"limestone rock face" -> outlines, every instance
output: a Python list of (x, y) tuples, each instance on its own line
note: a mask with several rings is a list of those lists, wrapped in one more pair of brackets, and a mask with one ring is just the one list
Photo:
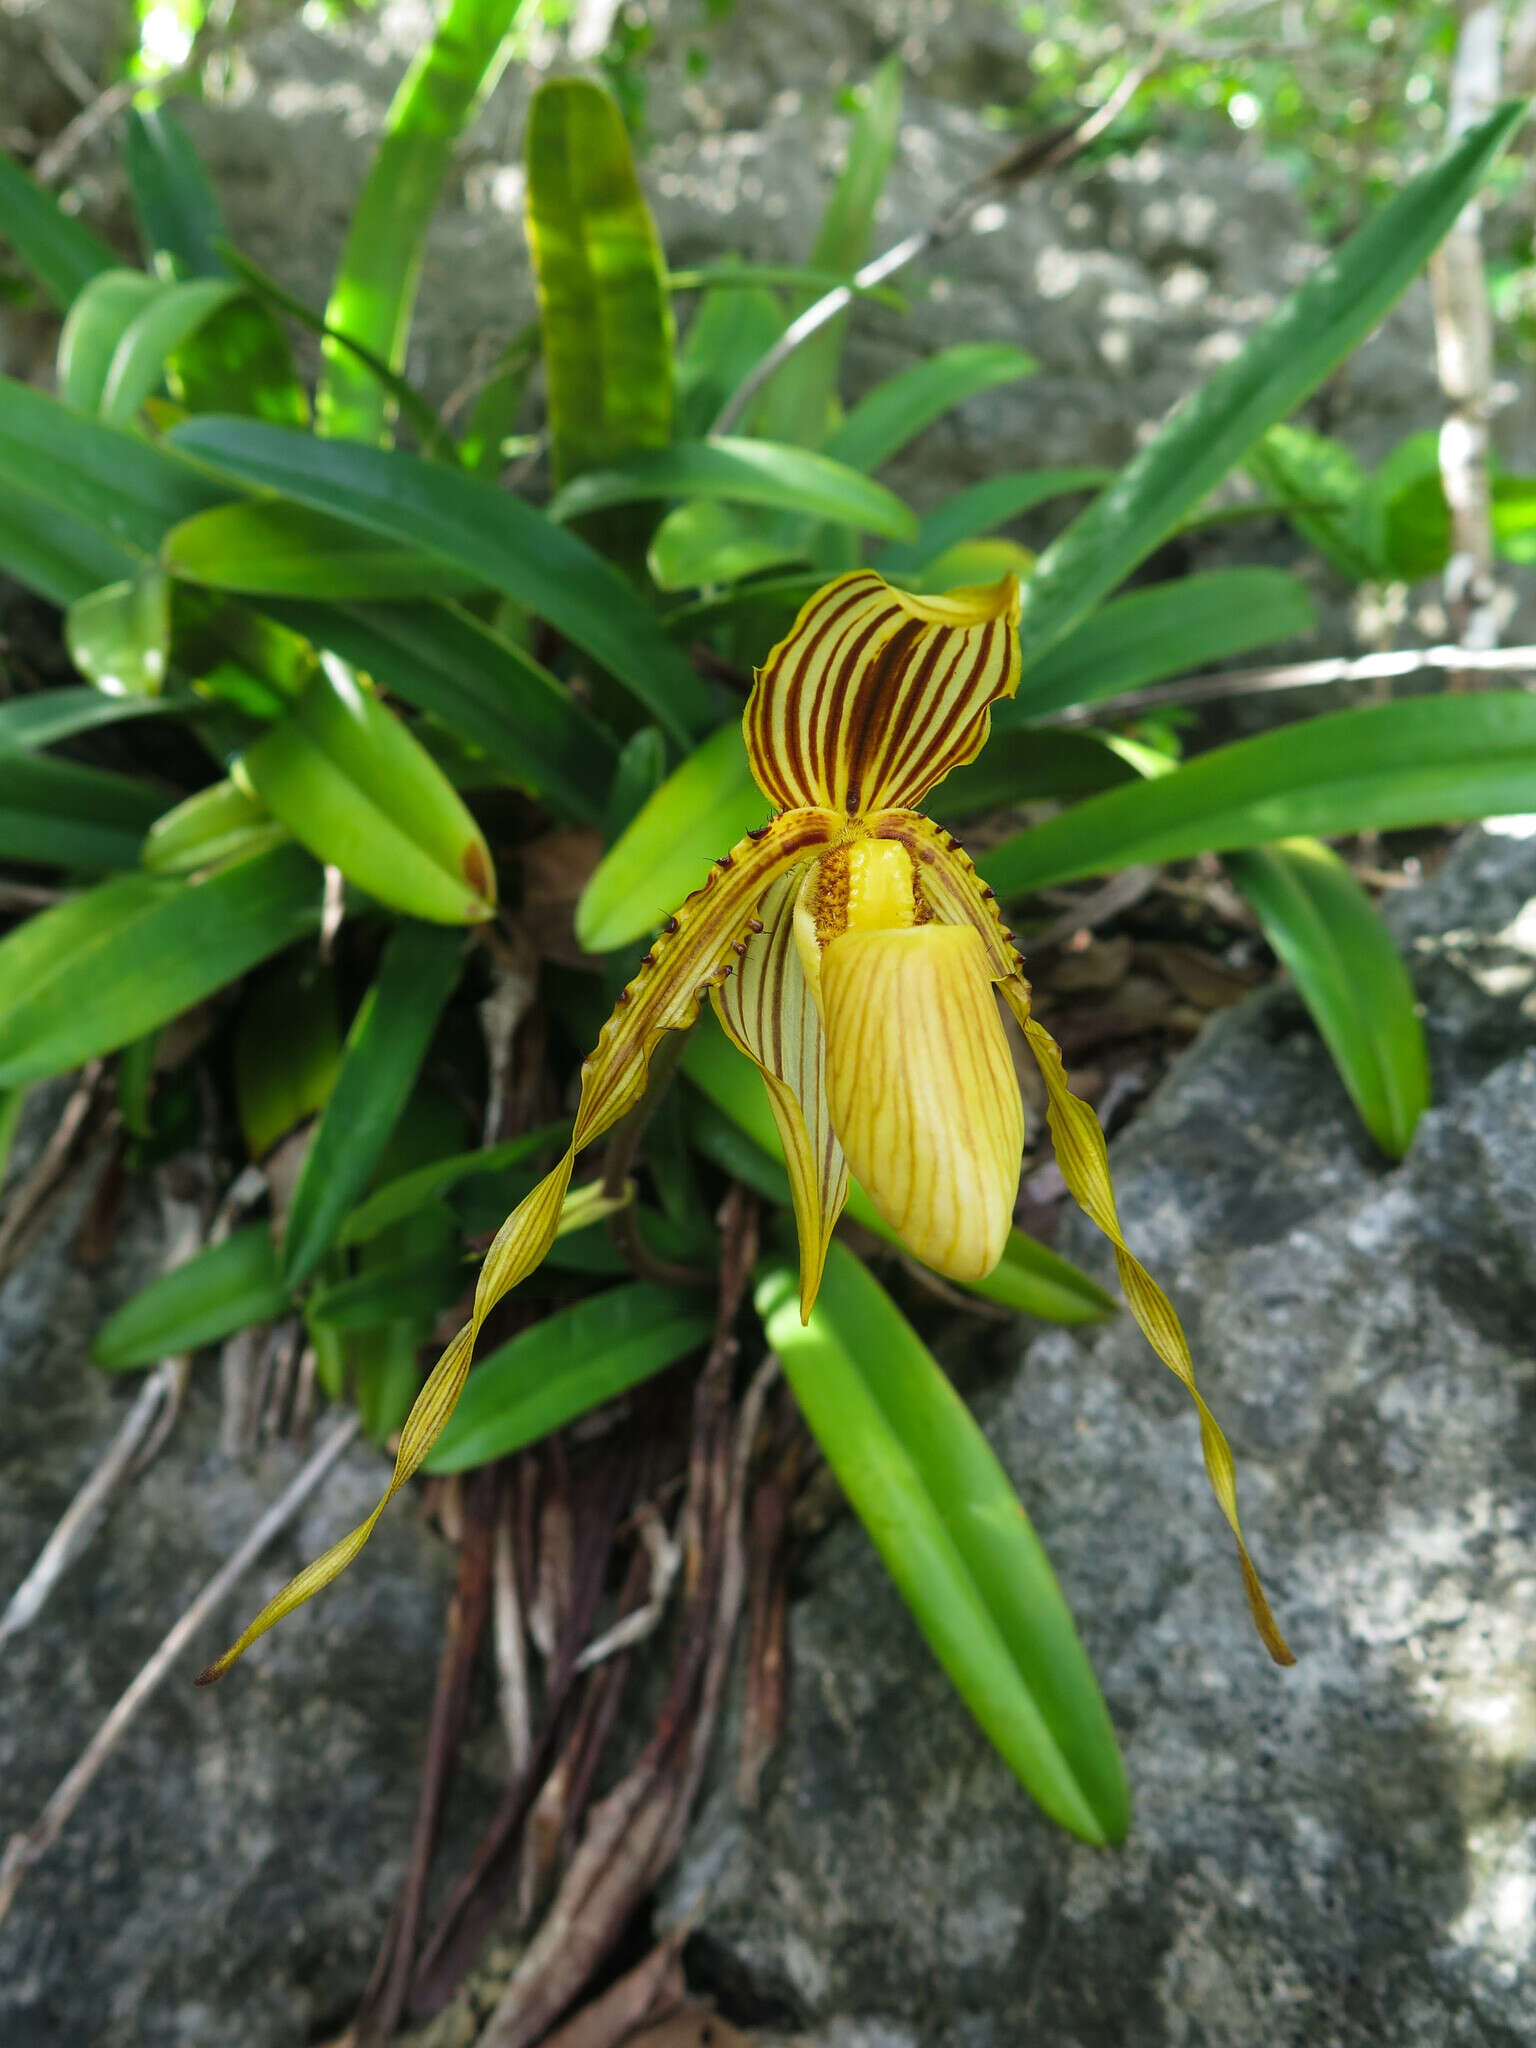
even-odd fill
[[(338, 2031), (355, 2006), (403, 1875), (447, 1594), (448, 1552), (410, 1511), (388, 1517), (360, 1570), (275, 1634), (219, 1688), (194, 1692), (194, 1672), (300, 1564), (335, 1540), (373, 1505), (387, 1467), (377, 1452), (354, 1447), (146, 1708), (90, 1789), (57, 1845), (32, 1869), (0, 1934), (0, 2038), (8, 2048), (171, 2048), (171, 2044), (285, 2048)], [(0, 1649), (0, 1840), (29, 1825), (157, 1642), (298, 1467), (293, 1450), (268, 1451), (247, 1468), (219, 1454), (215, 1366), (202, 1364), (172, 1441), (142, 1479), (130, 1485), (37, 1619)], [(158, 1269), (162, 1236), (153, 1206), (133, 1203), (110, 1267), (86, 1276), (67, 1249), (88, 1190), (88, 1175), (0, 1297), (0, 1604), (7, 1598), (116, 1428), (139, 1376), (112, 1381), (88, 1363), (88, 1344), (102, 1316)], [(18, 1142), (24, 1159), (49, 1128), (39, 1113)], [(470, 1817), (461, 1807), (452, 1827), (462, 1847)]]
[(1127, 1233), (1184, 1310), (1205, 1390), (1233, 1441), (1246, 1528), (1300, 1663), (1276, 1672), (1250, 1633), (1228, 1534), (1204, 1487), (1193, 1416), (1127, 1321), (1091, 1336), (1043, 1335), (980, 1407), (986, 1428), (1047, 1544), (1095, 1660), (1127, 1757), (1135, 1811), (1126, 1847), (1097, 1853), (1067, 1842), (1036, 1815), (948, 1691), (857, 1526), (842, 1528), (816, 1556), (792, 1622), (789, 1733), (759, 1819), (742, 1818), (722, 1785), (697, 1828), (669, 1910), (702, 1912), (693, 1954), (741, 2014), (790, 2027), (818, 2048), (1253, 2048), (1509, 2048), (1536, 2037), (1536, 1365), (1536, 838), (1473, 832), (1397, 920), (1428, 1004), (1439, 1091), (1407, 1161), (1391, 1169), (1373, 1157), (1295, 997), (1274, 989), (1218, 1020), (1178, 1065), (1114, 1156)]

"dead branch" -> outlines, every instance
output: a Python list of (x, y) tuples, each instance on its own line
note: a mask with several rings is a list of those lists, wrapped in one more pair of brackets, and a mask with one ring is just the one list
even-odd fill
[(1376, 653), (1186, 677), (1095, 702), (1070, 707), (1041, 721), (1045, 726), (1079, 726), (1102, 721), (1117, 721), (1129, 714), (1165, 705), (1187, 705), (1270, 691), (1299, 690), (1344, 683), (1386, 681), (1439, 671), (1460, 671), (1488, 675), (1536, 676), (1536, 646), (1474, 650), (1450, 643), (1423, 648)]
[(32, 1247), (49, 1214), (66, 1189), (69, 1166), (81, 1156), (97, 1133), (116, 1120), (106, 1108), (106, 1071), (100, 1060), (87, 1064), (65, 1104), (57, 1124), (34, 1165), (14, 1193), (0, 1226), (0, 1279), (4, 1279)]
[(863, 266), (848, 285), (835, 286), (796, 317), (771, 349), (762, 356), (729, 397), (709, 429), (710, 437), (728, 435), (740, 422), (760, 391), (795, 352), (849, 307), (859, 292), (870, 290), (959, 233), (983, 205), (1024, 182), (1059, 170), (1090, 146), (1109, 127), (1165, 57), (1167, 45), (1160, 39), (1142, 64), (1132, 68), (1103, 105), (1074, 123), (1031, 138), (1006, 154), (954, 197), (929, 223)]

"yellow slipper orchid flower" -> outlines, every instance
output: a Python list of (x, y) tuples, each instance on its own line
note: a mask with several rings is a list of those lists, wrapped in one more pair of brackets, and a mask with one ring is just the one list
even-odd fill
[(1045, 1081), (1054, 1153), (1071, 1194), (1112, 1244), (1128, 1305), (1155, 1352), (1186, 1386), (1198, 1407), (1207, 1475), (1235, 1536), (1253, 1618), (1274, 1659), (1292, 1662), (1240, 1535), (1231, 1450), (1195, 1385), (1189, 1349), (1173, 1307), (1124, 1243), (1097, 1117), (1071, 1092), (1056, 1042), (1033, 1018), (1021, 959), (992, 897), (957, 842), (916, 808), (949, 771), (975, 758), (987, 739), (991, 706), (1018, 686), (1017, 579), (932, 597), (904, 594), (867, 569), (840, 577), (811, 598), (758, 674), (742, 720), (752, 773), (777, 814), (722, 857), (647, 953), (584, 1063), (572, 1141), (562, 1160), (504, 1223), (483, 1262), (472, 1315), (439, 1360), (404, 1425), (391, 1484), (369, 1519), (289, 1583), (199, 1682), (218, 1678), (261, 1633), (332, 1580), (361, 1550), (389, 1499), (420, 1466), (460, 1397), (478, 1331), (491, 1308), (541, 1262), (554, 1240), (576, 1156), (640, 1100), (650, 1054), (664, 1033), (692, 1026), (707, 994), (732, 1041), (761, 1068), (788, 1164), (801, 1249), (801, 1311), (808, 1319), (851, 1170), (903, 1244), (938, 1272), (964, 1281), (985, 1276), (1003, 1254), (1017, 1192), (1023, 1144), (1022, 1107), (994, 990), (1016, 1015)]

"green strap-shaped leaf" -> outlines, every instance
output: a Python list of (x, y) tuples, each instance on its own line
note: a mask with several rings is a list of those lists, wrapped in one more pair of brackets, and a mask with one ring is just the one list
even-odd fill
[(1383, 565), (1372, 556), (1360, 529), (1359, 510), (1367, 479), (1352, 451), (1343, 444), (1307, 428), (1284, 422), (1271, 428), (1245, 455), (1242, 466), (1259, 486), (1283, 507), (1293, 529), (1350, 583), (1358, 583), (1381, 573)]
[[(1116, 1312), (1116, 1304), (1095, 1282), (1064, 1259), (1024, 1233), (1011, 1230), (1001, 1263), (982, 1281), (962, 1283), (968, 1292), (1045, 1320), (1074, 1325), (1100, 1320)], [(712, 1018), (704, 1018), (689, 1036), (681, 1060), (685, 1075), (752, 1140), (758, 1151), (777, 1165), (784, 1157), (764, 1087), (756, 1070), (731, 1046)], [(881, 1219), (856, 1181), (850, 1183), (846, 1212), (851, 1220), (896, 1245), (897, 1234)]]
[(1111, 480), (1114, 472), (1096, 467), (1063, 467), (1036, 471), (1005, 473), (985, 480), (952, 496), (923, 518), (916, 540), (887, 547), (874, 558), (873, 566), (896, 583), (931, 562), (957, 543), (983, 536), (1039, 505), (1060, 497), (1100, 488)]
[[(363, 345), (398, 373), (403, 367), (428, 229), (459, 139), (497, 79), (508, 52), (507, 37), (522, 0), (447, 0), (435, 33), (408, 70), (391, 104), (380, 148), (352, 215), (326, 315), (327, 324)], [(390, 440), (392, 402), (352, 351), (328, 339), (316, 402), (317, 425), (322, 434), (385, 444)]]
[(62, 610), (99, 587), (125, 580), (136, 568), (136, 558), (99, 530), (60, 510), (17, 483), (13, 474), (7, 474), (5, 490), (0, 495), (0, 569)]
[(328, 658), (289, 711), (243, 754), (237, 779), (309, 850), (380, 901), (411, 916), (445, 924), (473, 923), (492, 915), (496, 893), (494, 872), (485, 839), (452, 785), (400, 720), (339, 662)]
[(57, 1074), (142, 1037), (318, 926), (322, 905), (321, 871), (299, 848), (288, 846), (230, 865), (194, 884), (137, 874), (119, 876), (36, 915), (0, 940), (0, 1086), (12, 1086)]
[(950, 773), (925, 802), (924, 809), (939, 822), (949, 824), (993, 810), (1027, 802), (1083, 797), (1138, 779), (1171, 771), (1177, 765), (1170, 757), (1117, 735), (1089, 729), (1075, 730), (1021, 726), (994, 733), (976, 761)]
[(917, 519), (895, 494), (843, 463), (805, 449), (746, 439), (725, 438), (677, 445), (632, 458), (611, 468), (590, 469), (558, 493), (548, 509), (551, 518), (564, 522), (605, 507), (665, 498), (718, 499), (778, 508), (885, 536), (907, 537), (917, 533)]
[(707, 877), (712, 863), (754, 827), (763, 824), (771, 808), (750, 774), (740, 722), (733, 719), (697, 748), (647, 801), (592, 874), (578, 902), (574, 924), (580, 944), (593, 953), (613, 950), (661, 924)]
[(234, 1040), (233, 1073), (236, 1109), (251, 1158), (262, 1160), (281, 1140), (325, 1106), (340, 1066), (341, 1048), (334, 972), (309, 949), (299, 948), (278, 961), (246, 989)]
[(1017, 696), (994, 713), (994, 726), (1001, 731), (1070, 706), (1094, 702), (1312, 631), (1316, 623), (1314, 603), (1297, 578), (1278, 569), (1242, 568), (1211, 571), (1132, 591), (1101, 606), (1063, 638), (1022, 679)]
[(1287, 416), (1372, 330), (1435, 249), (1525, 116), (1524, 101), (1505, 105), (1419, 176), (1320, 267), (1257, 331), (1238, 353), (1177, 410), (1157, 435), (1045, 553), (1024, 593), (1020, 633), (1025, 673), (1132, 571), (1244, 456), (1266, 430)]
[(417, 547), (435, 552), (544, 619), (612, 673), (684, 744), (711, 723), (709, 695), (681, 652), (669, 641), (629, 582), (603, 558), (536, 510), (492, 486), (413, 456), (317, 439), (248, 421), (210, 418), (186, 422), (169, 437), (173, 446), (223, 475), (283, 495)]
[(63, 208), (54, 196), (41, 188), (8, 156), (0, 151), (0, 236), (42, 286), (58, 310), (66, 313), (77, 296), (96, 275), (118, 267), (117, 255)]
[(165, 377), (168, 363), (204, 326), (243, 295), (243, 286), (222, 279), (200, 279), (164, 287), (158, 295), (147, 302), (124, 329), (114, 351), (103, 384), (98, 408), (103, 419), (114, 426), (129, 427), (145, 400), (152, 395)]
[(611, 732), (573, 699), (570, 691), (527, 653), (454, 604), (402, 603), (366, 607), (283, 604), (280, 615), (318, 646), (329, 649), (416, 708), (441, 719), (463, 739), (483, 749), (502, 774), (548, 798), (557, 809), (590, 823), (599, 823), (618, 754)]
[(393, 1178), (370, 1194), (348, 1217), (335, 1242), (342, 1247), (365, 1243), (438, 1201), (465, 1181), (489, 1175), (498, 1176), (530, 1159), (568, 1133), (567, 1123), (552, 1123), (499, 1145), (439, 1158)]
[(371, 598), (395, 600), (464, 593), (478, 580), (433, 555), (304, 506), (281, 501), (253, 500), (216, 507), (177, 526), (166, 537), (160, 557), (169, 571), (185, 580), (241, 594), (352, 601)]
[[(124, 152), (130, 190), (148, 256), (161, 281), (233, 282), (238, 275), (227, 244), (228, 231), (217, 196), (187, 136), (167, 106), (132, 106), (125, 119)], [(173, 398), (194, 412), (237, 412), (295, 425), (308, 421), (308, 403), (283, 332), (267, 306), (241, 292), (217, 307), (165, 356), (164, 377)]]
[(676, 395), (678, 432), (689, 439), (702, 437), (734, 389), (781, 336), (786, 323), (783, 309), (768, 280), (744, 277), (738, 286), (710, 288), (704, 295), (688, 327), (676, 359)]
[(1412, 982), (1393, 940), (1364, 890), (1338, 856), (1315, 840), (1295, 839), (1226, 856), (1225, 868), (1253, 908), (1273, 949), (1291, 974), (1373, 1139), (1390, 1158), (1404, 1155), (1431, 1096), (1428, 1055)]
[(665, 448), (672, 429), (672, 317), (659, 238), (638, 182), (623, 119), (613, 97), (593, 82), (567, 77), (546, 82), (534, 96), (528, 119), (526, 224), (539, 298), (554, 471), (558, 483), (622, 461), (638, 450)]
[[(717, 501), (699, 500), (675, 507), (656, 527), (646, 558), (653, 582), (667, 592), (733, 583), (789, 562), (807, 560), (812, 532), (803, 521), (771, 520)], [(817, 574), (817, 586), (826, 580), (825, 574)]]
[(0, 859), (56, 866), (79, 871), (136, 867), (140, 840), (164, 804), (161, 793), (142, 781), (74, 763), (14, 752), (0, 754)]
[(141, 271), (120, 268), (97, 273), (76, 296), (61, 331), (57, 360), (57, 388), (62, 403), (78, 412), (93, 414), (99, 412), (107, 375), (120, 339), (137, 315), (167, 291), (165, 283)]
[(1061, 1825), (1093, 1845), (1119, 1841), (1127, 1828), (1129, 1799), (1113, 1727), (1050, 1563), (1011, 1484), (963, 1402), (914, 1331), (860, 1262), (834, 1242), (809, 1326), (800, 1324), (797, 1277), (787, 1265), (770, 1266), (758, 1284), (756, 1301), (768, 1337), (813, 1432), (926, 1640), (985, 1734), (1034, 1799)]
[(0, 378), (0, 503), (13, 487), (121, 547), (145, 556), (154, 554), (167, 528), (231, 496), (229, 488), (212, 482), (193, 465), (145, 439), (87, 417), (13, 379)]
[(104, 1322), (92, 1344), (92, 1361), (107, 1371), (145, 1367), (167, 1356), (194, 1351), (246, 1327), (286, 1313), (291, 1301), (279, 1274), (269, 1225), (255, 1222), (154, 1279)]
[(158, 697), (165, 683), (170, 650), (170, 606), (167, 580), (157, 568), (145, 567), (129, 579), (92, 592), (71, 605), (65, 617), (64, 642), (76, 667), (102, 692), (111, 697)]
[(123, 721), (175, 711), (185, 716), (188, 706), (160, 700), (128, 699), (112, 700), (93, 688), (65, 687), (13, 698), (0, 705), (0, 751), (30, 752), (52, 745), (58, 740)]
[(876, 470), (950, 409), (986, 391), (1031, 375), (1039, 367), (1035, 359), (1012, 345), (986, 342), (955, 344), (882, 381), (862, 398), (822, 448), (824, 455), (860, 470)]
[(141, 848), (140, 861), (147, 874), (166, 876), (186, 876), (288, 842), (292, 836), (261, 804), (229, 778), (195, 793), (156, 819)]
[(599, 1294), (549, 1316), (490, 1353), (475, 1367), (458, 1405), (422, 1468), (431, 1473), (449, 1473), (487, 1463), (539, 1439), (669, 1366), (708, 1339), (712, 1320), (697, 1295), (637, 1282)]
[(147, 258), (153, 263), (157, 255), (170, 256), (182, 278), (224, 278), (229, 274), (219, 246), (228, 233), (219, 199), (185, 131), (167, 104), (140, 103), (128, 107), (123, 128), (123, 163)]
[[(851, 126), (847, 160), (822, 220), (809, 261), (813, 268), (843, 275), (855, 272), (867, 258), (876, 210), (896, 151), (901, 107), (902, 73), (899, 59), (889, 58), (872, 77), (865, 100)], [(831, 322), (791, 355), (765, 388), (757, 409), (757, 426), (767, 439), (817, 448), (826, 440), (846, 325), (846, 315)], [(823, 294), (814, 291), (797, 298), (791, 313), (798, 313)]]
[(340, 1066), (290, 1203), (280, 1262), (287, 1284), (296, 1286), (311, 1275), (332, 1246), (347, 1215), (370, 1178), (413, 1089), (440, 1014), (457, 981), (461, 963), (461, 949), (454, 934), (412, 921), (398, 926), (385, 949), (377, 977), (353, 1020)]
[(999, 895), (1009, 896), (1138, 863), (1175, 860), (1302, 835), (1326, 836), (1536, 810), (1536, 697), (1512, 692), (1411, 699), (1324, 716), (1221, 747), (1153, 781), (1107, 791), (985, 852), (979, 866)]

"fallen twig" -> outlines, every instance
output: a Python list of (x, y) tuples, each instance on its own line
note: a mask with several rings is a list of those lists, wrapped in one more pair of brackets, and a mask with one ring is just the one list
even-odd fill
[(31, 1247), (65, 1186), (68, 1166), (111, 1115), (105, 1111), (105, 1070), (102, 1061), (94, 1061), (84, 1068), (79, 1081), (68, 1097), (55, 1128), (28, 1174), (17, 1188), (0, 1223), (0, 1281), (9, 1274)]
[(1122, 718), (1125, 714), (1165, 705), (1185, 705), (1262, 692), (1311, 688), (1333, 684), (1397, 679), (1438, 670), (1482, 674), (1536, 675), (1536, 645), (1478, 650), (1440, 643), (1426, 648), (1373, 653), (1358, 657), (1341, 657), (1187, 677), (1129, 692), (1117, 697), (1071, 707), (1039, 721), (1044, 726), (1075, 726)]
[(1061, 168), (1093, 143), (1118, 116), (1139, 88), (1163, 60), (1166, 44), (1160, 40), (1143, 63), (1130, 71), (1103, 105), (1075, 123), (1060, 127), (1015, 147), (957, 194), (933, 220), (863, 266), (848, 284), (835, 286), (797, 316), (731, 394), (710, 427), (710, 437), (727, 435), (738, 425), (756, 396), (791, 356), (852, 304), (857, 294), (884, 282), (922, 255), (953, 238), (984, 205), (1002, 191)]
[(56, 1841), (86, 1791), (139, 1712), (167, 1676), (175, 1660), (273, 1539), (295, 1516), (359, 1432), (359, 1419), (354, 1413), (343, 1419), (179, 1618), (115, 1704), (71, 1770), (54, 1791), (31, 1829), (13, 1835), (0, 1861), (0, 1922), (4, 1919), (27, 1872)]

